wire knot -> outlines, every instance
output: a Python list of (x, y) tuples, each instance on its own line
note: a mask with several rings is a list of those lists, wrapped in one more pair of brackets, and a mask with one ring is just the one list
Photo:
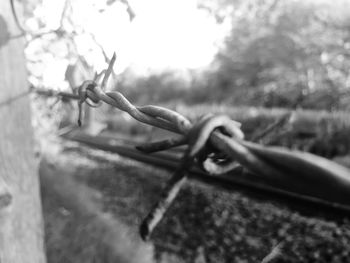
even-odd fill
[[(138, 147), (139, 150), (151, 152), (168, 149), (180, 145), (180, 143), (187, 143), (188, 145), (180, 164), (176, 171), (171, 178), (166, 186), (160, 199), (143, 221), (140, 227), (140, 234), (143, 240), (148, 240), (153, 230), (163, 217), (165, 213), (170, 206), (187, 179), (187, 174), (194, 162), (203, 164), (207, 161), (212, 165), (202, 165), (203, 168), (213, 174), (218, 170), (225, 172), (236, 167), (236, 162), (228, 157), (222, 155), (210, 142), (210, 135), (214, 132), (219, 132), (231, 138), (243, 139), (244, 135), (240, 128), (240, 123), (232, 120), (227, 116), (223, 115), (213, 116), (215, 115), (206, 115), (190, 128), (186, 136), (176, 140), (171, 140), (159, 142)], [(213, 161), (214, 156), (217, 160), (219, 155), (225, 160), (224, 164)]]
[(161, 141), (143, 144), (136, 147), (139, 150), (145, 153), (151, 153), (169, 149), (186, 144), (188, 144), (188, 148), (185, 154), (187, 154), (189, 158), (194, 158), (202, 169), (211, 174), (223, 174), (233, 169), (237, 166), (236, 162), (226, 155), (222, 153), (208, 140), (212, 132), (218, 132), (226, 136), (240, 140), (244, 139), (244, 135), (240, 128), (241, 124), (231, 119), (225, 115), (215, 115), (209, 114), (204, 116), (188, 129), (189, 130), (186, 135), (178, 138), (173, 138)]
[[(107, 82), (113, 70), (113, 68), (116, 58), (116, 54), (114, 53), (112, 58), (107, 69), (98, 74), (96, 72), (94, 79), (92, 80), (88, 80), (83, 82), (81, 86), (78, 87), (78, 94), (79, 98), (78, 103), (79, 112), (78, 121), (78, 125), (81, 126), (82, 122), (81, 123), (82, 117), (82, 106), (85, 101), (90, 107), (95, 107), (93, 108), (99, 107), (102, 103), (102, 101), (100, 97), (96, 88), (100, 88), (102, 92), (104, 90)], [(100, 85), (98, 84), (101, 79), (103, 75), (103, 79), (101, 84)]]
[(196, 157), (197, 164), (204, 170), (211, 174), (223, 174), (237, 167), (237, 162), (216, 148), (209, 140), (210, 136), (213, 132), (217, 132), (234, 139), (243, 140), (244, 135), (240, 128), (241, 124), (231, 119), (225, 115), (216, 115), (208, 114), (200, 119), (193, 127), (188, 134), (188, 143), (190, 151), (189, 154), (192, 158)]
[(101, 101), (98, 96), (94, 93), (94, 89), (97, 85), (98, 84), (94, 81), (88, 80), (89, 81), (84, 81), (82, 85), (78, 87), (78, 94), (79, 98), (78, 103), (79, 112), (78, 121), (78, 125), (81, 126), (82, 124), (81, 119), (82, 121), (82, 106), (84, 102), (88, 104), (91, 107), (96, 107), (100, 106), (102, 102)]

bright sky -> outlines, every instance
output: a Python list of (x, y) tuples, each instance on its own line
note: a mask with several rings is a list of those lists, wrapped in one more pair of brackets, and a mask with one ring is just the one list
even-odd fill
[[(160, 71), (166, 69), (191, 69), (202, 68), (208, 65), (217, 51), (218, 44), (222, 42), (223, 38), (230, 27), (230, 22), (218, 25), (214, 18), (209, 16), (206, 11), (197, 9), (196, 0), (130, 0), (129, 3), (136, 14), (135, 18), (131, 23), (125, 5), (117, 1), (110, 6), (104, 5), (106, 1), (96, 0), (70, 0), (74, 11), (73, 18), (74, 22), (80, 25), (89, 32), (93, 33), (98, 41), (104, 48), (109, 56), (116, 50), (117, 58), (116, 72), (122, 72), (128, 65), (138, 72), (143, 73), (150, 71)], [(44, 6), (38, 11), (37, 15), (45, 15), (50, 25), (50, 19), (56, 21), (64, 1), (54, 1), (44, 0)], [(102, 57), (97, 58), (96, 53), (89, 51), (90, 47), (87, 40), (88, 36), (81, 36), (77, 41), (80, 51), (90, 53), (86, 55), (90, 61), (95, 61), (98, 69), (106, 67)], [(101, 13), (97, 10), (106, 9)]]
[[(158, 69), (167, 68), (194, 68), (203, 67), (209, 64), (217, 51), (216, 45), (223, 36), (225, 31), (225, 27), (217, 25), (214, 19), (210, 17), (203, 11), (197, 9), (195, 1), (189, 0), (154, 0), (144, 1), (140, 0), (134, 3), (136, 15), (135, 19), (123, 33), (124, 41), (120, 38), (115, 40), (115, 45), (125, 59), (141, 68), (145, 68), (149, 67)], [(113, 16), (113, 8), (106, 13)]]
[[(128, 0), (136, 15), (135, 19), (131, 23), (125, 5), (117, 0), (110, 6), (106, 5), (107, 0), (69, 0), (72, 6), (73, 12), (72, 19), (74, 24), (93, 34), (98, 42), (102, 45), (109, 56), (115, 51), (117, 55), (117, 62), (114, 70), (119, 73), (130, 67), (137, 73), (144, 75), (169, 69), (201, 69), (209, 65), (223, 40), (231, 28), (231, 21), (227, 20), (218, 25), (214, 18), (205, 11), (197, 8), (197, 0)], [(56, 54), (65, 49), (57, 44), (57, 50), (51, 54), (47, 54), (41, 58), (43, 63), (34, 70), (41, 74), (47, 86), (60, 85), (64, 82), (62, 78), (66, 69), (68, 61), (59, 61)], [(40, 27), (36, 21), (37, 17), (41, 17), (48, 28), (57, 28), (65, 0), (56, 1), (48, 0), (43, 0), (43, 4), (38, 7), (34, 14), (34, 18), (27, 21), (27, 26), (34, 30)], [(80, 53), (94, 66), (97, 71), (104, 69), (106, 65), (103, 57), (98, 49), (93, 49), (93, 44), (90, 36), (86, 34), (80, 36), (75, 39)], [(337, 0), (336, 2), (344, 3), (349, 0)], [(323, 0), (326, 4), (330, 0)], [(312, 1), (322, 1), (320, 0), (308, 0)]]

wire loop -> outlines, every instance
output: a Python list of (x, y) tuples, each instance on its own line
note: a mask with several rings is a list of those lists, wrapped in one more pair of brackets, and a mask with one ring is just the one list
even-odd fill
[[(181, 138), (183, 139), (175, 142), (186, 142), (188, 146), (185, 152), (180, 165), (177, 170), (171, 178), (163, 192), (159, 201), (152, 209), (143, 221), (140, 227), (140, 234), (143, 240), (148, 240), (153, 230), (161, 219), (174, 200), (187, 179), (187, 174), (193, 163), (199, 160), (202, 162), (208, 159), (215, 151), (208, 151), (208, 149), (213, 147), (207, 147), (211, 133), (218, 129), (229, 136), (239, 139), (243, 139), (244, 135), (240, 129), (240, 124), (231, 120), (228, 116), (222, 115), (215, 116), (210, 114), (203, 117), (196, 123), (192, 126), (185, 137)], [(237, 167), (237, 163), (233, 160), (226, 159), (227, 163), (223, 166), (217, 163), (213, 163), (210, 169), (224, 171)], [(148, 149), (156, 149), (161, 144), (157, 142), (155, 147), (152, 143), (148, 145)], [(201, 155), (200, 159), (196, 158)]]

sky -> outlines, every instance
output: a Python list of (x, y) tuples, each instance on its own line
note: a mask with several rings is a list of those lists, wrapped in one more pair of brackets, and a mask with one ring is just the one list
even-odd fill
[[(229, 23), (218, 25), (214, 18), (209, 16), (204, 10), (199, 10), (196, 5), (196, 1), (190, 0), (150, 0), (146, 1), (142, 0), (129, 1), (136, 15), (131, 23), (124, 4), (117, 2), (110, 6), (102, 13), (96, 13), (96, 8), (91, 8), (95, 19), (86, 19), (86, 13), (80, 12), (77, 18), (90, 32), (94, 34), (99, 43), (102, 44), (109, 55), (115, 50), (118, 56), (118, 71), (123, 71), (125, 68), (130, 66), (139, 71), (189, 68), (194, 69), (207, 66), (212, 60), (217, 50), (219, 44), (229, 29)], [(86, 5), (86, 0), (77, 0), (76, 3)]]
[[(110, 57), (115, 51), (118, 57), (115, 69), (119, 74), (129, 67), (135, 71), (144, 74), (171, 69), (200, 69), (208, 66), (216, 53), (225, 36), (230, 29), (231, 24), (229, 21), (219, 24), (204, 10), (197, 9), (197, 0), (130, 0), (129, 2), (136, 15), (131, 22), (125, 5), (117, 0), (112, 5), (108, 6), (102, 0), (70, 0), (73, 10), (72, 20), (87, 32), (92, 33)], [(48, 27), (55, 28), (59, 20), (64, 1), (56, 1), (44, 0), (42, 5), (37, 8), (34, 15), (42, 17)], [(91, 44), (88, 35), (82, 35), (76, 39), (79, 51), (85, 55), (99, 70), (105, 67), (104, 59), (98, 51), (91, 51)]]

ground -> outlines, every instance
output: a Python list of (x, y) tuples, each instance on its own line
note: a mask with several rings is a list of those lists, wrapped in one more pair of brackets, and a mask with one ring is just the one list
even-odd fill
[(347, 218), (330, 219), (308, 216), (282, 203), (274, 203), (236, 191), (230, 191), (196, 182), (189, 182), (179, 195), (165, 218), (156, 229), (149, 244), (143, 243), (138, 236), (138, 227), (142, 219), (158, 197), (170, 173), (160, 169), (123, 158), (117, 155), (91, 149), (74, 143), (60, 142), (59, 150), (45, 155), (40, 170), (42, 181), (44, 213), (48, 262), (151, 262), (153, 257), (157, 262), (260, 262), (275, 247), (279, 247), (279, 254), (274, 262), (350, 262), (350, 222)]

